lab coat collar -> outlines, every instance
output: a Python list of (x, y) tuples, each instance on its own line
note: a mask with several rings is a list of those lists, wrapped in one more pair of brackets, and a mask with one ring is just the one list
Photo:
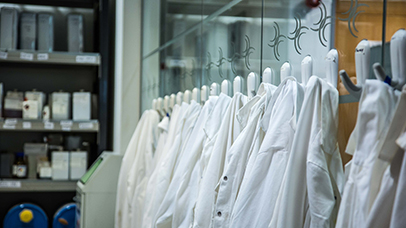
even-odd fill
[(380, 151), (379, 158), (386, 161), (391, 162), (395, 155), (397, 151), (398, 146), (405, 149), (405, 141), (401, 142), (402, 145), (397, 145), (396, 141), (401, 133), (405, 130), (406, 124), (404, 116), (406, 112), (406, 89), (404, 88), (397, 103), (397, 106), (384, 141), (384, 142)]
[[(294, 92), (295, 101), (296, 103), (294, 111), (297, 118), (294, 119), (291, 124), (294, 129), (296, 128), (296, 122), (299, 115), (299, 113), (304, 94), (304, 91), (302, 86), (298, 83), (297, 82), (296, 78), (289, 76), (278, 86), (276, 90), (273, 94), (262, 118), (260, 125), (264, 132), (266, 132), (269, 126), (269, 123), (271, 118), (273, 107), (275, 103), (279, 96), (286, 86), (295, 86), (296, 88)], [(297, 99), (298, 95), (299, 96), (303, 97), (301, 99)]]
[(217, 134), (219, 126), (220, 126), (226, 111), (230, 102), (231, 98), (223, 93), (220, 93), (220, 94), (216, 103), (208, 117), (203, 129), (205, 133), (207, 138), (211, 139)]
[(169, 127), (169, 117), (165, 116), (162, 120), (158, 125), (158, 129), (162, 130), (163, 132), (167, 132)]

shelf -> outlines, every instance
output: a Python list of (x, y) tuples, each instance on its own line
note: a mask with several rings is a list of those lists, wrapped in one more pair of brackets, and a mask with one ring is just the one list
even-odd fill
[(94, 8), (94, 1), (92, 0), (2, 0), (1, 3), (19, 4), (36, 5), (49, 6), (62, 7), (83, 8)]
[(100, 54), (96, 53), (81, 53), (59, 52), (49, 52), (51, 53), (43, 52), (32, 51), (18, 50), (0, 50), (0, 62), (18, 62), (23, 63), (46, 64), (56, 64), (77, 65), (81, 65), (96, 66), (100, 65)]
[(0, 182), (0, 192), (45, 192), (43, 191), (51, 192), (57, 192), (76, 191), (77, 181), (54, 181), (50, 180), (32, 179), (25, 179), (21, 180), (13, 179), (2, 179)]
[(99, 124), (98, 120), (82, 121), (63, 120), (59, 121), (53, 120), (48, 121), (38, 120), (33, 120), (13, 119), (7, 118), (9, 119), (0, 119), (0, 131), (23, 131), (30, 132), (28, 131), (45, 132), (99, 132)]

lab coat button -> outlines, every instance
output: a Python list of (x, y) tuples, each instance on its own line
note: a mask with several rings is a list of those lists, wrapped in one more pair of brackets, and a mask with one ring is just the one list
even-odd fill
[(216, 214), (220, 217), (222, 216), (222, 213), (220, 211)]
[(225, 175), (223, 178), (224, 181), (227, 181), (228, 179), (227, 175), (226, 177)]

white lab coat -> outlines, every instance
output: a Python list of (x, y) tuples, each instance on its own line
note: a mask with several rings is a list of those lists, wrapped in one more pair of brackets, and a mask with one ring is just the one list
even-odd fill
[(131, 203), (131, 227), (141, 227), (142, 225), (143, 208), (147, 185), (150, 177), (154, 169), (157, 162), (159, 162), (162, 152), (164, 146), (166, 141), (169, 122), (169, 118), (165, 116), (162, 120), (158, 125), (158, 132), (159, 134), (158, 139), (154, 140), (158, 141), (156, 147), (153, 159), (150, 170), (146, 174), (139, 184), (136, 187)]
[(242, 108), (239, 112), (238, 116), (249, 114), (247, 125), (241, 133), (228, 152), (228, 161), (225, 166), (222, 176), (217, 187), (216, 186), (217, 197), (213, 214), (213, 227), (229, 227), (230, 217), (239, 189), (249, 157), (253, 154), (256, 154), (263, 139), (263, 132), (261, 132), (260, 122), (263, 115), (269, 106), (269, 103), (276, 89), (274, 85), (262, 83), (258, 89), (258, 93), (252, 100), (256, 99), (258, 100), (254, 106), (249, 111)]
[(211, 143), (221, 124), (221, 120), (222, 120), (230, 102), (231, 98), (225, 94), (221, 93), (211, 112), (204, 122), (204, 124), (200, 130), (200, 134), (204, 135), (203, 145), (196, 145), (198, 137), (191, 137), (189, 141), (192, 141), (194, 145), (189, 150), (186, 146), (186, 152), (184, 156), (182, 167), (183, 169), (178, 168), (179, 173), (181, 174), (180, 179), (180, 185), (177, 190), (175, 199), (174, 201), (175, 205), (173, 214), (172, 227), (176, 227), (181, 228), (181, 227), (188, 228), (192, 226), (193, 220), (193, 211), (198, 193), (199, 187), (201, 168), (200, 159), (205, 150), (210, 150)]
[(150, 223), (154, 227), (158, 218), (160, 217), (159, 213), (159, 208), (165, 196), (172, 178), (178, 162), (178, 158), (182, 157), (182, 149), (187, 141), (193, 128), (202, 107), (193, 100), (190, 105), (183, 103), (180, 112), (181, 118), (178, 124), (176, 132), (176, 136), (174, 141), (171, 147), (167, 152), (165, 158), (162, 158), (162, 162), (159, 166), (159, 170), (157, 170), (157, 178), (155, 187), (156, 189), (152, 198), (151, 207), (148, 212), (150, 211), (152, 219)]
[[(375, 166), (378, 165), (383, 166), (374, 169), (375, 173), (372, 174), (374, 179), (381, 179), (380, 184), (376, 186), (371, 186), (371, 188), (375, 187), (379, 191), (374, 200), (366, 221), (366, 227), (370, 228), (389, 227), (391, 223), (390, 221), (396, 193), (404, 152), (396, 143), (396, 140), (402, 132), (406, 122), (405, 114), (406, 112), (406, 90), (403, 90), (400, 98), (397, 103), (395, 112), (391, 121), (386, 137), (382, 137), (383, 144), (380, 150)], [(404, 199), (400, 199), (399, 200), (404, 201)]]
[(152, 221), (154, 218), (156, 211), (161, 203), (157, 199), (156, 194), (161, 194), (157, 188), (157, 184), (160, 177), (161, 168), (168, 158), (167, 158), (169, 150), (172, 146), (175, 140), (175, 136), (178, 134), (177, 131), (179, 127), (182, 118), (181, 111), (185, 111), (188, 106), (183, 104), (183, 110), (180, 106), (176, 104), (173, 109), (170, 119), (167, 138), (162, 153), (161, 158), (157, 164), (149, 180), (146, 188), (146, 192), (144, 201), (143, 212), (143, 216), (142, 227), (149, 228), (153, 227)]
[(400, 93), (394, 90), (385, 83), (377, 80), (367, 80), (363, 87), (363, 91), (359, 105), (358, 119), (354, 131), (351, 136), (354, 143), (348, 145), (355, 147), (355, 151), (351, 148), (346, 148), (349, 152), (354, 151), (350, 172), (347, 183), (345, 185), (344, 192), (337, 220), (337, 228), (342, 228), (361, 227), (365, 226), (367, 218), (373, 203), (379, 191), (382, 176), (387, 166), (382, 160), (377, 159), (380, 150), (384, 141), (382, 140), (388, 131)]
[[(403, 156), (402, 165), (398, 179), (398, 183), (392, 212), (391, 219), (390, 228), (402, 228), (405, 226), (406, 222), (406, 202), (405, 198), (406, 192), (406, 156)], [(406, 132), (404, 128), (402, 132), (403, 132), (397, 140), (397, 143), (399, 147), (404, 151), (402, 152), (406, 152)]]
[(286, 171), (271, 221), (269, 227), (287, 228), (308, 227), (334, 227), (335, 216), (335, 212), (338, 208), (340, 199), (340, 194), (344, 181), (341, 158), (339, 152), (337, 142), (338, 118), (338, 90), (322, 79), (312, 75), (307, 84), (305, 90), (305, 96), (300, 114)]
[[(119, 228), (126, 227), (127, 223), (128, 208), (127, 189), (127, 182), (130, 170), (135, 159), (138, 145), (142, 136), (144, 130), (150, 118), (154, 116), (155, 111), (148, 110), (143, 113), (134, 132), (128, 145), (125, 153), (123, 159), (120, 169), (118, 180), (117, 193), (116, 200), (115, 223), (115, 228)], [(123, 217), (125, 214), (125, 218)]]
[(267, 121), (263, 121), (266, 133), (258, 154), (256, 158), (250, 157), (249, 163), (253, 164), (250, 172), (248, 172), (248, 166), (241, 185), (240, 191), (233, 209), (230, 226), (234, 228), (241, 227), (246, 228), (251, 227), (255, 228), (266, 227), (269, 225), (287, 163), (291, 147), (296, 126), (304, 96), (304, 91), (302, 86), (292, 77), (287, 79), (279, 85), (271, 100), (274, 105), (272, 109), (268, 108), (269, 118), (267, 116)]
[(176, 197), (176, 193), (182, 180), (182, 176), (190, 169), (194, 167), (193, 161), (196, 156), (196, 154), (200, 152), (205, 139), (205, 135), (202, 129), (202, 127), (206, 121), (209, 115), (213, 109), (219, 97), (211, 96), (208, 101), (206, 101), (200, 113), (189, 139), (182, 150), (182, 156), (179, 156), (179, 164), (174, 171), (173, 177), (168, 187), (168, 189), (162, 201), (156, 216), (157, 218), (155, 226), (158, 227), (171, 227)]
[[(235, 141), (244, 127), (246, 125), (241, 125), (237, 118), (238, 110), (246, 105), (247, 97), (240, 93), (236, 93), (233, 97), (224, 116), (223, 121), (218, 131), (216, 140), (215, 141), (211, 152), (203, 152), (202, 155), (201, 164), (206, 167), (206, 171), (202, 173), (196, 204), (194, 211), (193, 227), (197, 228), (202, 227), (200, 228), (210, 227), (213, 207), (215, 202), (215, 187), (219, 180), (224, 167), (226, 153)], [(251, 108), (253, 104), (252, 101), (250, 106)]]

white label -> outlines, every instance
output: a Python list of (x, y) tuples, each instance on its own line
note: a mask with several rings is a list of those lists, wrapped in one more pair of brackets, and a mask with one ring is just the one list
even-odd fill
[(5, 122), (5, 124), (9, 125), (13, 125), (17, 124), (17, 119), (6, 119)]
[(19, 177), (26, 177), (27, 175), (27, 166), (25, 165), (17, 165), (17, 172), (16, 176)]
[(15, 125), (3, 124), (3, 129), (14, 129), (17, 127)]
[(72, 126), (73, 122), (68, 120), (64, 120), (66, 121), (60, 121), (60, 124), (65, 127), (69, 127)]
[(49, 55), (46, 53), (39, 53), (41, 54), (37, 54), (37, 59), (40, 61), (44, 61), (49, 59)]
[(47, 129), (54, 129), (54, 123), (52, 122), (44, 122), (44, 128)]
[(0, 52), (0, 59), (7, 59), (8, 55), (8, 53), (6, 52)]
[(79, 129), (91, 129), (95, 126), (94, 125), (93, 123), (86, 122), (88, 123), (79, 123)]
[(71, 131), (71, 129), (68, 125), (67, 127), (63, 126), (62, 127), (62, 131)]
[(97, 58), (95, 57), (97, 56), (78, 56), (80, 55), (76, 56), (76, 62), (81, 63), (96, 63)]
[(0, 188), (21, 188), (21, 182), (19, 181), (0, 181)]
[(20, 59), (32, 61), (34, 58), (34, 54), (30, 53), (21, 52), (20, 55)]
[(23, 129), (31, 129), (32, 127), (32, 126), (31, 122), (23, 122)]

